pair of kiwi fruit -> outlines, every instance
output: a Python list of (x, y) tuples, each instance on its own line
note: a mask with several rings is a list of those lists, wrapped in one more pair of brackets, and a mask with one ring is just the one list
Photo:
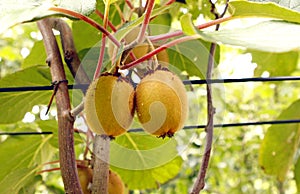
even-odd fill
[[(184, 85), (178, 76), (170, 71), (164, 66), (159, 66), (154, 70), (150, 70), (146, 72), (138, 85), (135, 89), (130, 81), (120, 74), (114, 74), (105, 73), (91, 83), (87, 91), (84, 104), (87, 123), (92, 131), (97, 134), (104, 134), (111, 137), (116, 137), (126, 132), (129, 128), (131, 124), (136, 110), (138, 118), (144, 130), (149, 133), (159, 137), (172, 137), (174, 133), (182, 127), (187, 116), (188, 108), (186, 92)], [(149, 52), (149, 45), (143, 43), (137, 46), (132, 50), (137, 59)], [(140, 28), (136, 28), (125, 37), (125, 41), (129, 43), (133, 41), (138, 34)], [(166, 51), (156, 55), (158, 61), (168, 62), (168, 57)], [(129, 63), (131, 59), (126, 59), (125, 63)]]
[(180, 79), (166, 68), (151, 71), (142, 79), (135, 89), (127, 79), (120, 75), (104, 74), (92, 82), (87, 91), (84, 105), (87, 123), (92, 131), (97, 134), (105, 134), (111, 137), (115, 137), (126, 132), (131, 125), (136, 108), (138, 118), (142, 125), (145, 131), (159, 137), (172, 137), (174, 133), (182, 127), (187, 116), (187, 99), (185, 87)]

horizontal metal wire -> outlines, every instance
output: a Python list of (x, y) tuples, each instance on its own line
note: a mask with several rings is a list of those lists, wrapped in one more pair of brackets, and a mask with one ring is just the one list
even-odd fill
[(251, 82), (269, 82), (288, 81), (299, 81), (300, 79), (300, 77), (298, 76), (284, 76), (282, 77), (263, 77), (245, 78), (241, 78), (235, 79), (231, 78), (227, 79), (219, 79), (201, 80), (184, 80), (183, 83), (187, 85), (204, 84), (208, 84), (208, 83), (212, 84), (221, 83), (232, 83)]
[[(294, 119), (290, 120), (276, 120), (268, 121), (250, 122), (235, 123), (221, 124), (215, 124), (214, 127), (217, 128), (235, 127), (246, 126), (262, 125), (279, 124), (291, 124), (300, 123), (300, 119)], [(44, 131), (46, 132), (0, 132), (0, 136), (3, 135), (8, 135), (12, 136), (17, 135), (48, 135), (53, 133), (49, 131)], [(186, 130), (195, 129), (204, 128), (207, 126), (205, 125), (192, 125), (188, 126), (184, 126), (183, 129)], [(134, 128), (136, 129), (131, 129), (127, 131), (129, 132), (140, 132), (144, 130), (141, 128)]]
[[(200, 80), (185, 80), (182, 82), (186, 85), (208, 84), (229, 83), (255, 82), (266, 82), (289, 81), (300, 81), (300, 77), (296, 76), (291, 77), (269, 77), (265, 78), (259, 77), (253, 78), (231, 79), (222, 79)], [(255, 125), (278, 124), (283, 124), (300, 123), (300, 119), (294, 119), (292, 120), (275, 120), (271, 121), (249, 122), (236, 123), (220, 124), (215, 124), (214, 127), (231, 127), (246, 126)], [(38, 91), (53, 90), (53, 85), (49, 86), (34, 86), (14, 87), (0, 88), (0, 92), (13, 92), (34, 91)], [(52, 134), (52, 132), (44, 132), (0, 132), (0, 135), (45, 135)], [(74, 85), (68, 85), (68, 89), (86, 89), (88, 86), (88, 84), (78, 84)], [(192, 125), (188, 126), (184, 126), (183, 130), (194, 129), (205, 128), (207, 125)], [(131, 129), (127, 132), (133, 132), (144, 131), (140, 127), (135, 129)]]
[(8, 135), (12, 136), (27, 135), (48, 135), (53, 134), (53, 132), (47, 131), (43, 132), (0, 132), (0, 135)]
[[(209, 84), (232, 83), (253, 82), (269, 82), (290, 81), (300, 81), (300, 77), (296, 76), (290, 77), (292, 76), (288, 77), (269, 77), (265, 78), (261, 77), (251, 78), (231, 79), (221, 79), (201, 80), (185, 80), (182, 82), (186, 85), (194, 85)], [(38, 91), (53, 90), (53, 86), (51, 85), (49, 86), (30, 86), (14, 87), (10, 87), (0, 88), (0, 92), (13, 92), (34, 91)], [(73, 85), (68, 85), (69, 90), (70, 89), (87, 89), (87, 88), (89, 84), (77, 84)]]

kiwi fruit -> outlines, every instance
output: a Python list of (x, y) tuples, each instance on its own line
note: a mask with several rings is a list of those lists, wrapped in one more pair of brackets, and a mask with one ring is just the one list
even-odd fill
[[(133, 53), (136, 58), (137, 59), (141, 58), (149, 52), (151, 51), (151, 48), (149, 44), (150, 43), (144, 42), (135, 46), (132, 50)], [(133, 28), (124, 38), (125, 43), (128, 44), (133, 43), (131, 42), (135, 41), (138, 36), (140, 29), (139, 25), (138, 27)], [(156, 55), (158, 60), (163, 66), (167, 66), (169, 62), (169, 58), (168, 54), (166, 50), (163, 50)], [(109, 41), (108, 48), (108, 53), (111, 58), (113, 55), (114, 50), (116, 47), (110, 42)], [(127, 64), (133, 61), (132, 57), (129, 55), (128, 55), (125, 60), (124, 64)], [(153, 44), (154, 49), (155, 48), (159, 47), (159, 45)]]
[(119, 176), (120, 175), (118, 175), (114, 172), (110, 170), (109, 171), (109, 175), (108, 192), (110, 194), (124, 194), (125, 190), (125, 186), (123, 182)]
[(142, 125), (145, 131), (159, 137), (163, 138), (167, 136), (172, 137), (175, 132), (182, 128), (185, 121), (187, 117), (188, 111), (188, 105), (186, 91), (184, 86), (182, 82), (178, 76), (171, 72), (166, 68), (160, 68), (149, 72), (141, 81), (138, 85), (136, 89), (136, 95), (135, 99), (137, 114), (138, 118)]
[(104, 134), (111, 137), (115, 137), (124, 133), (130, 126), (132, 122), (134, 113), (134, 88), (130, 82), (120, 75), (118, 76), (106, 73), (102, 75), (91, 83), (87, 91), (85, 99), (84, 108), (86, 119), (88, 125), (93, 132), (100, 135)]
[[(141, 43), (137, 45), (132, 49), (132, 51), (134, 55), (137, 59), (142, 57), (147, 54), (147, 53), (149, 49), (149, 45), (146, 43)], [(140, 29), (140, 27), (134, 27), (124, 38), (126, 44), (130, 44), (131, 42), (135, 41), (138, 36)], [(133, 61), (131, 57), (132, 56), (127, 56), (126, 61), (125, 59), (125, 64), (127, 64)]]
[(79, 179), (83, 193), (85, 194), (89, 194), (91, 193), (91, 189), (90, 189), (91, 187), (93, 175), (92, 169), (87, 167), (82, 167), (84, 168), (77, 168), (78, 172)]
[[(93, 171), (91, 168), (87, 167), (82, 167), (84, 168), (78, 168), (78, 174), (79, 178), (83, 193), (86, 194), (90, 194), (93, 192), (91, 191), (92, 185), (93, 175)], [(125, 186), (123, 182), (119, 176), (114, 172), (110, 170), (109, 171), (109, 175), (108, 190), (108, 194), (124, 194), (125, 190)]]

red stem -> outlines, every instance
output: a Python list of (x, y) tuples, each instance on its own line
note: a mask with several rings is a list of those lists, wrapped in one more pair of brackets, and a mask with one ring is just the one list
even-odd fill
[(130, 1), (126, 0), (125, 2), (128, 6), (130, 9), (134, 9), (134, 7)]
[(41, 174), (45, 172), (49, 172), (56, 171), (60, 170), (60, 167), (56, 167), (58, 168), (54, 168), (43, 170), (36, 172), (36, 174)]
[[(116, 33), (117, 29), (108, 19), (108, 25), (114, 33), (115, 31)], [(104, 19), (104, 15), (100, 12), (97, 10), (94, 12), (102, 19)]]
[(147, 9), (145, 15), (145, 17), (140, 30), (137, 40), (138, 43), (142, 42), (145, 36), (145, 33), (147, 29), (151, 16), (151, 13), (153, 9), (155, 2), (155, 0), (148, 0), (150, 1), (146, 1), (148, 2)]
[[(191, 194), (198, 194), (204, 188), (205, 184), (205, 179), (210, 159), (212, 146), (214, 129), (214, 119), (215, 109), (213, 104), (213, 100), (211, 83), (206, 84), (207, 92), (207, 114), (208, 120), (206, 128), (206, 132), (207, 132), (205, 149), (204, 154), (202, 158), (202, 164), (199, 171), (198, 175), (193, 187)], [(206, 78), (207, 80), (211, 80), (213, 72), (214, 64), (215, 51), (216, 51), (217, 44), (213, 43), (211, 45), (209, 58), (208, 61), (207, 73)], [(220, 15), (216, 12), (216, 8), (214, 3), (210, 0), (211, 6), (212, 6), (211, 11), (215, 16), (217, 18), (222, 18), (224, 15), (227, 9), (228, 5), (228, 0), (227, 1), (226, 6), (222, 14)], [(215, 30), (218, 31), (220, 25), (218, 23)]]
[(71, 16), (82, 20), (86, 22), (102, 32), (104, 34), (118, 47), (120, 47), (121, 44), (120, 43), (114, 36), (104, 28), (95, 21), (88, 17), (81, 14), (67, 9), (56, 7), (50, 7), (49, 10), (58, 12), (66, 14)]
[(170, 0), (164, 5), (169, 5), (175, 2), (175, 0)]
[[(160, 41), (158, 40), (163, 40), (171, 38), (178, 36), (184, 35), (183, 31), (178, 30), (178, 31), (168, 33), (155, 36), (149, 36), (148, 38), (153, 42)], [(227, 17), (221, 18), (207, 22), (208, 23), (201, 24), (195, 27), (198, 29), (204, 29), (208, 27), (222, 23), (229, 20), (233, 19), (232, 15)]]
[[(105, 51), (106, 39), (106, 35), (104, 34), (102, 34), (102, 37), (100, 51), (98, 61), (97, 67), (95, 72), (94, 75), (94, 80), (100, 76), (103, 62)], [(104, 29), (106, 29), (108, 24), (109, 5), (106, 5), (105, 8), (105, 13), (103, 21), (103, 25)]]
[(105, 52), (106, 36), (103, 34), (101, 42), (100, 52), (99, 55), (97, 67), (95, 71), (93, 79), (94, 79), (94, 80), (100, 76), (103, 62)]
[(198, 36), (187, 36), (180, 38), (167, 43), (153, 50), (142, 57), (136, 60), (121, 67), (120, 69), (127, 69), (133, 67), (138, 64), (150, 58), (156, 54), (167, 48), (168, 48), (177, 44), (191, 40), (197, 39), (200, 37)]

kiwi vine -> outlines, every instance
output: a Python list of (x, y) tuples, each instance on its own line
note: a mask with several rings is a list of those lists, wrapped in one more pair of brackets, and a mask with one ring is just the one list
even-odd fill
[[(66, 193), (101, 193), (118, 193), (115, 191), (111, 191), (109, 186), (111, 177), (116, 177), (107, 164), (109, 159), (109, 149), (110, 137), (114, 137), (127, 131), (133, 116), (131, 110), (128, 115), (129, 118), (124, 119), (126, 127), (120, 127), (120, 131), (115, 131), (118, 127), (111, 129), (114, 133), (101, 132), (97, 131), (99, 128), (98, 123), (93, 131), (101, 138), (95, 138), (95, 144), (103, 144), (103, 150), (105, 157), (98, 159), (94, 154), (91, 161), (83, 167), (79, 166), (75, 159), (75, 154), (73, 144), (73, 125), (75, 116), (80, 113), (83, 108), (80, 108), (75, 115), (71, 113), (70, 101), (66, 83), (63, 83), (58, 86), (58, 90), (56, 94), (56, 101), (59, 108), (58, 116), (59, 126), (60, 166)], [(122, 83), (123, 77), (117, 70), (129, 70), (141, 63), (152, 58), (154, 64), (139, 76), (143, 79), (153, 75), (159, 71), (169, 72), (167, 67), (163, 67), (157, 62), (159, 55), (166, 49), (172, 46), (188, 41), (198, 39), (198, 36), (184, 36), (161, 45), (156, 46), (155, 42), (159, 40), (166, 40), (185, 34), (181, 31), (177, 31), (155, 36), (147, 36), (146, 33), (151, 17), (155, 2), (154, 0), (148, 0), (145, 6), (135, 10), (131, 2), (126, 0), (125, 3), (134, 11), (138, 11), (139, 15), (144, 17), (142, 24), (138, 29), (138, 34), (134, 41), (125, 44), (123, 53), (119, 59), (113, 64), (112, 73), (112, 79), (116, 78), (116, 84)], [(108, 0), (103, 14), (98, 10), (95, 12), (104, 20), (103, 25), (101, 25), (90, 18), (79, 13), (59, 7), (52, 7), (50, 10), (77, 18), (98, 29), (102, 34), (102, 46), (99, 51), (100, 55), (92, 83), (96, 83), (103, 77), (109, 77), (107, 72), (102, 74), (102, 68), (106, 39), (110, 39), (118, 51), (123, 43), (117, 40), (107, 29), (109, 26), (114, 32), (119, 30), (108, 20), (109, 7)], [(57, 23), (64, 25), (60, 19), (46, 18), (38, 22), (39, 28), (43, 36), (53, 80), (57, 81), (66, 79), (64, 73), (61, 56), (51, 28), (57, 28)], [(193, 188), (192, 193), (199, 193), (204, 187), (204, 181), (210, 157), (213, 133), (213, 123), (214, 109), (212, 101), (212, 89), (208, 83), (207, 88), (208, 121), (206, 129), (207, 135), (207, 141), (199, 174)], [(73, 54), (67, 61), (68, 66), (79, 83), (90, 83), (90, 80), (80, 67), (80, 62), (73, 44), (68, 48), (71, 48)], [(222, 14), (218, 14), (215, 9), (214, 3), (210, 1), (212, 8), (211, 12), (216, 16), (216, 20), (194, 27), (201, 29), (216, 25), (216, 31), (220, 23), (230, 20), (231, 16), (223, 18), (227, 5)], [(212, 43), (208, 64), (207, 79), (211, 79), (215, 47), (216, 45)], [(164, 130), (154, 134), (159, 137), (172, 137), (175, 132), (184, 125), (180, 122), (174, 129), (174, 131)], [(135, 47), (146, 41), (146, 52), (137, 57), (134, 51)], [(63, 46), (68, 42), (73, 42), (72, 36), (62, 38)], [(127, 93), (129, 97), (134, 90), (130, 82), (125, 81), (124, 83), (131, 85), (132, 89)], [(165, 6), (172, 4), (176, 0), (170, 0), (165, 3)], [(179, 92), (182, 98), (186, 98), (184, 90)], [(132, 110), (140, 102), (132, 102)], [(64, 34), (64, 29), (58, 28), (62, 37)], [(107, 163), (105, 165), (96, 165), (97, 162)], [(97, 87), (92, 87), (91, 91), (95, 91)], [(97, 115), (97, 109), (92, 113)], [(93, 174), (90, 167), (94, 167)], [(97, 173), (94, 172), (105, 172), (106, 174)], [(87, 96), (91, 93), (88, 89)], [(93, 181), (93, 186), (88, 185)], [(173, 79), (177, 75), (171, 75)], [(94, 98), (94, 92), (90, 95)], [(64, 53), (68, 53), (65, 49), (64, 47)], [(83, 176), (85, 180), (80, 180)], [(122, 185), (119, 180), (118, 185)], [(181, 81), (182, 89), (184, 87)], [(131, 98), (132, 101), (137, 98)], [(179, 103), (179, 107), (183, 105)], [(123, 186), (119, 187), (123, 190)], [(126, 61), (129, 57), (131, 59)], [(145, 104), (146, 102), (140, 103)]]

